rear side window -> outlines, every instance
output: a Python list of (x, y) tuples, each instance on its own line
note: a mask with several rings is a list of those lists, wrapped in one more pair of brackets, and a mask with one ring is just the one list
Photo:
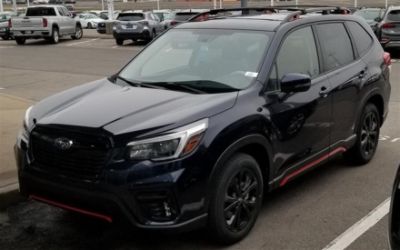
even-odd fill
[(390, 11), (387, 17), (388, 20), (395, 21), (400, 21), (400, 10), (393, 10), (391, 11)]
[(318, 35), (320, 42), (323, 55), (323, 61), (325, 72), (348, 64), (354, 60), (354, 55), (352, 45), (347, 31), (342, 23), (331, 23), (327, 24), (322, 24), (315, 26), (317, 27)]
[(40, 7), (36, 7), (34, 8), (28, 8), (26, 14), (26, 16), (56, 16), (56, 12), (55, 12), (54, 8)]
[(320, 73), (318, 56), (314, 36), (311, 27), (305, 27), (297, 30), (288, 35), (282, 45), (278, 54), (275, 65), (271, 73), (268, 85), (268, 91), (279, 90), (279, 83), (283, 76), (289, 73), (300, 73), (309, 75), (312, 78), (316, 76)]
[(362, 26), (355, 22), (348, 22), (347, 24), (350, 32), (352, 36), (359, 55), (363, 55), (370, 47), (373, 42), (373, 40), (366, 30), (362, 27)]
[(117, 20), (122, 21), (139, 21), (144, 19), (144, 14), (138, 13), (133, 13), (131, 14), (125, 14), (121, 15), (121, 13), (118, 17)]

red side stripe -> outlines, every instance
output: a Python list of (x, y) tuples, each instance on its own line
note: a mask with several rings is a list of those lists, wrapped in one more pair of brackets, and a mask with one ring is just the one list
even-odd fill
[(280, 183), (280, 187), (284, 186), (286, 183), (294, 177), (298, 175), (308, 169), (318, 164), (332, 156), (338, 153), (345, 152), (346, 150), (347, 149), (343, 147), (339, 147), (334, 150), (311, 162), (299, 169), (295, 171), (284, 177), (284, 178)]
[(67, 205), (44, 198), (34, 195), (30, 195), (30, 199), (31, 198), (35, 200), (49, 204), (60, 208), (76, 212), (83, 214), (100, 219), (104, 220), (110, 223), (113, 221), (112, 218), (112, 217), (94, 212), (89, 211), (71, 206)]

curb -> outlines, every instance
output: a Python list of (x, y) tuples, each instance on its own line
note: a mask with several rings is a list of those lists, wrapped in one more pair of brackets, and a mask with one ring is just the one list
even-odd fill
[(18, 183), (14, 183), (0, 188), (0, 211), (7, 209), (8, 207), (21, 201), (25, 199), (20, 195), (19, 191), (19, 187)]

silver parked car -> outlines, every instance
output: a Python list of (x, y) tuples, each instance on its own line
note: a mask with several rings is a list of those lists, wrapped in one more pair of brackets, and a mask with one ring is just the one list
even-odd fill
[(388, 8), (383, 17), (384, 18), (377, 19), (379, 22), (377, 29), (377, 35), (383, 47), (387, 48), (392, 47), (400, 47), (400, 6), (396, 6), (396, 7), (393, 6)]
[(162, 31), (159, 19), (154, 13), (150, 12), (125, 12), (119, 14), (115, 23), (113, 27), (113, 35), (118, 45), (122, 45), (124, 41), (130, 39), (134, 41), (141, 40), (151, 41), (158, 34), (162, 32)]

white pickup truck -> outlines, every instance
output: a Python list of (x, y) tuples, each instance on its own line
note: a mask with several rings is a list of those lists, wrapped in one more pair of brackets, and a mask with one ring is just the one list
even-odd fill
[(41, 5), (39, 6), (34, 6), (28, 7), (24, 17), (16, 18), (11, 18), (11, 32), (15, 38), (17, 44), (21, 45), (25, 43), (26, 39), (36, 39), (43, 38), (53, 43), (58, 43), (60, 37), (65, 36), (71, 36), (72, 39), (80, 39), (83, 34), (82, 27), (79, 20), (74, 19), (72, 14), (67, 9), (67, 8), (61, 5)]

